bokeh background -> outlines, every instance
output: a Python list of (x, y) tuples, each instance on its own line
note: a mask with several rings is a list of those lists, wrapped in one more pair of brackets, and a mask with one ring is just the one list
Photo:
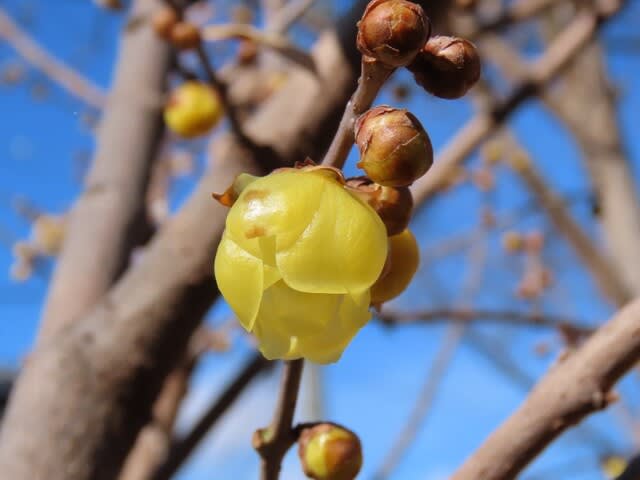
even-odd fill
[[(361, 331), (338, 364), (306, 369), (297, 417), (301, 420), (324, 418), (344, 424), (359, 434), (364, 444), (365, 465), (360, 478), (373, 478), (409, 422), (417, 432), (389, 479), (444, 480), (519, 403), (566, 346), (566, 337), (556, 328), (510, 325), (488, 319), (463, 326), (442, 321), (388, 325), (375, 319)], [(541, 313), (572, 319), (580, 325), (597, 326), (616, 309), (602, 297), (591, 276), (518, 177), (502, 162), (488, 168), (492, 158), (507, 155), (506, 140), (497, 138), (475, 152), (450, 188), (417, 212), (412, 225), (422, 251), (422, 266), (410, 288), (387, 308), (393, 311), (420, 311), (449, 307)], [(60, 86), (35, 65), (24, 59), (0, 32), (0, 363), (2, 382), (18, 372), (32, 346), (56, 257), (38, 256), (27, 267), (19, 262), (20, 245), (30, 242), (38, 217), (65, 215), (82, 188), (83, 176), (90, 164), (100, 112)], [(122, 30), (130, 23), (124, 10), (111, 10), (89, 0), (1, 0), (0, 10), (49, 53), (102, 89), (109, 88)], [(623, 401), (568, 432), (528, 468), (521, 478), (595, 480), (607, 478), (606, 459), (631, 457), (640, 446), (640, 380), (634, 371), (619, 386)], [(538, 99), (520, 107), (507, 124), (510, 132), (594, 243), (602, 244), (603, 236), (598, 223), (598, 204), (576, 140), (567, 129)], [(177, 476), (181, 480), (257, 478), (258, 459), (250, 446), (251, 433), (270, 420), (278, 390), (278, 368), (256, 379), (210, 433)], [(632, 0), (598, 36), (619, 119), (619, 130), (634, 178), (639, 181), (640, 147), (638, 136), (640, 53), (640, 1)], [(199, 363), (178, 419), (177, 432), (186, 432), (246, 362), (253, 350), (253, 341), (234, 325), (232, 313), (221, 299), (208, 315), (207, 322), (220, 336), (224, 349), (206, 354)], [(438, 152), (482, 103), (480, 87), (462, 101), (437, 100), (416, 87), (407, 71), (398, 72), (376, 102), (408, 108), (423, 122)], [(171, 170), (167, 191), (154, 207), (169, 214), (179, 209), (207, 164), (207, 139), (185, 142), (170, 136), (162, 153)], [(525, 254), (505, 250), (505, 236), (533, 234), (545, 238), (538, 260), (553, 281), (534, 295), (523, 295), (521, 284), (532, 260)], [(351, 2), (321, 0), (289, 33), (290, 39), (301, 48), (310, 47), (320, 30), (330, 26)], [(551, 12), (546, 20), (513, 27), (502, 36), (526, 58), (534, 58), (545, 50), (543, 24), (554, 24)], [(260, 7), (248, 2), (213, 1), (198, 10), (197, 17), (212, 23), (229, 21), (240, 5), (255, 11), (253, 22), (261, 25)], [(209, 46), (212, 60), (217, 67), (234, 60), (239, 43), (225, 40)], [(500, 96), (506, 96), (512, 86), (493, 65), (486, 64), (484, 81)], [(289, 480), (303, 478), (293, 451), (288, 455), (282, 478)], [(355, 175), (356, 151), (349, 159), (347, 171)], [(486, 7), (487, 12), (510, 3), (494, 1)], [(449, 354), (439, 354), (448, 345)]]

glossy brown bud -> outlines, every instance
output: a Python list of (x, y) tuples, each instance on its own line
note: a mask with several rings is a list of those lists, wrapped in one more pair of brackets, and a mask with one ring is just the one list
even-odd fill
[(413, 200), (411, 192), (409, 188), (405, 186), (399, 187), (389, 187), (376, 184), (366, 177), (359, 177), (347, 180), (347, 188), (368, 203), (379, 215), (386, 227), (388, 236), (392, 236), (403, 232), (407, 227), (410, 221), (413, 207)]
[(199, 28), (193, 24), (188, 22), (179, 22), (171, 29), (171, 42), (178, 48), (184, 50), (195, 49), (201, 44), (201, 36)]
[(152, 26), (155, 33), (160, 37), (166, 40), (171, 40), (171, 36), (173, 28), (180, 20), (178, 13), (172, 8), (164, 8), (155, 13), (152, 20)]
[(300, 435), (298, 452), (305, 475), (315, 480), (351, 480), (355, 479), (362, 465), (362, 450), (360, 441), (357, 435), (351, 431), (339, 425), (328, 423), (322, 423), (303, 430)]
[(464, 96), (480, 77), (481, 71), (481, 62), (476, 48), (473, 43), (461, 38), (444, 36), (438, 36), (430, 39), (408, 67), (413, 73), (417, 83), (434, 96), (447, 99), (455, 99)]
[(357, 120), (355, 129), (356, 143), (360, 151), (360, 161), (357, 166), (363, 169), (371, 180), (381, 185), (395, 187), (409, 185), (426, 173), (433, 163), (433, 148), (428, 135), (416, 117), (404, 109), (397, 109), (386, 106), (380, 106), (368, 111)]
[(430, 32), (430, 23), (421, 6), (406, 0), (372, 0), (368, 5), (358, 25), (357, 46), (362, 54), (377, 60), (391, 67), (399, 67), (407, 65), (412, 61), (428, 39)]

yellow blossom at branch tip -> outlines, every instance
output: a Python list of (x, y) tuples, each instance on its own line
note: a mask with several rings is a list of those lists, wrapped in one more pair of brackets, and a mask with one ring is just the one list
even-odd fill
[(327, 168), (313, 167), (301, 169), (284, 169), (246, 183), (229, 211), (224, 233), (215, 258), (214, 268), (218, 287), (244, 328), (256, 336), (261, 352), (269, 359), (285, 359), (304, 358), (320, 363), (336, 362), (357, 331), (369, 321), (370, 288), (380, 276), (388, 252), (388, 242), (384, 225), (373, 209), (346, 190), (340, 173)]

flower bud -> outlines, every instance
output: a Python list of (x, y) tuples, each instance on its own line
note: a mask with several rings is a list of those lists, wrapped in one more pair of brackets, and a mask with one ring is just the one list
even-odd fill
[(309, 478), (316, 480), (351, 480), (355, 479), (362, 465), (362, 452), (360, 440), (354, 433), (343, 427), (329, 423), (324, 423), (303, 430), (300, 435), (298, 452), (304, 472)]
[(188, 50), (197, 48), (201, 42), (201, 36), (199, 28), (193, 24), (188, 22), (178, 22), (171, 30), (170, 37), (173, 45), (182, 50)]
[(355, 129), (356, 141), (360, 151), (360, 160), (358, 164), (374, 182), (386, 186), (407, 186), (426, 173), (433, 163), (433, 148), (429, 137), (416, 117), (404, 109), (397, 109), (386, 106), (380, 106), (368, 111), (357, 120)]
[(172, 8), (164, 8), (155, 13), (152, 20), (152, 26), (155, 33), (160, 37), (166, 40), (170, 40), (173, 28), (179, 21), (179, 14)]
[(207, 85), (196, 81), (190, 81), (182, 84), (172, 92), (165, 108), (164, 114), (165, 122), (170, 129), (179, 135), (186, 138), (192, 138), (206, 133), (214, 127), (222, 117), (223, 113), (221, 102), (216, 92)]
[(396, 235), (404, 231), (407, 227), (411, 218), (413, 204), (413, 200), (411, 192), (409, 188), (405, 186), (401, 187), (389, 187), (376, 184), (366, 177), (359, 177), (347, 180), (347, 188), (368, 203), (379, 215), (386, 227), (388, 236)]
[(419, 248), (416, 239), (409, 229), (407, 229), (398, 235), (393, 236), (389, 238), (389, 260), (390, 266), (387, 274), (380, 277), (376, 283), (371, 287), (371, 304), (378, 305), (388, 301), (400, 295), (408, 286), (418, 269), (419, 263)]
[(430, 23), (421, 6), (406, 0), (372, 0), (368, 5), (358, 26), (357, 45), (361, 53), (391, 67), (401, 67), (410, 63), (425, 43), (430, 34)]
[(416, 82), (428, 92), (437, 97), (448, 99), (455, 99), (464, 96), (467, 92), (480, 78), (481, 70), (481, 62), (476, 48), (473, 43), (461, 38), (444, 36), (437, 36), (429, 40), (408, 67), (413, 72)]

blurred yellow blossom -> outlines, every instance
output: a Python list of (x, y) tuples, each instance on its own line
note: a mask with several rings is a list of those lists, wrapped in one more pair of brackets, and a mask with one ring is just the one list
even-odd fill
[(300, 169), (284, 169), (248, 182), (246, 174), (239, 183), (242, 188), (227, 217), (226, 228), (217, 253), (214, 266), (218, 287), (246, 330), (254, 333), (264, 356), (270, 359), (306, 358), (319, 363), (336, 362), (352, 338), (369, 319), (370, 288), (380, 276), (387, 255), (388, 245), (385, 226), (372, 208), (346, 190), (341, 173), (323, 166)]

